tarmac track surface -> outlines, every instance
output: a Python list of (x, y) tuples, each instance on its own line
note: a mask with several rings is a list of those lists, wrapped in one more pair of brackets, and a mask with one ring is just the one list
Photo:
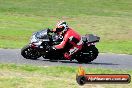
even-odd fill
[(92, 62), (85, 64), (79, 64), (76, 60), (72, 61), (60, 60), (62, 61), (50, 61), (46, 59), (43, 59), (42, 57), (37, 60), (32, 60), (23, 58), (20, 53), (20, 49), (0, 49), (0, 63), (7, 63), (20, 64), (24, 65), (22, 64), (30, 65), (45, 66), (81, 66), (91, 68), (104, 68), (119, 69), (127, 69), (132, 70), (132, 55), (118, 54), (104, 53), (106, 54), (99, 54), (99, 55), (96, 60), (95, 60)]

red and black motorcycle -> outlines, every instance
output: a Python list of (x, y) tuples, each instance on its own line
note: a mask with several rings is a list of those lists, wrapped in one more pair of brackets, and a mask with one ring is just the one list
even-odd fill
[[(51, 32), (49, 28), (42, 30), (37, 32), (33, 34), (30, 40), (30, 43), (22, 48), (21, 50), (21, 54), (24, 58), (28, 59), (32, 59), (34, 60), (42, 56), (44, 59), (55, 60), (66, 60), (63, 55), (65, 51), (66, 52), (68, 48), (66, 47), (73, 47), (69, 44), (65, 44), (67, 45), (62, 49), (53, 51), (48, 51), (47, 47), (52, 46), (58, 44), (63, 40), (63, 37)], [(80, 63), (87, 63), (92, 61), (97, 58), (99, 52), (95, 45), (98, 41), (99, 43), (100, 37), (96, 36), (92, 34), (87, 34), (84, 36), (82, 36), (83, 46), (81, 50), (73, 55), (71, 58), (71, 60), (76, 60)]]

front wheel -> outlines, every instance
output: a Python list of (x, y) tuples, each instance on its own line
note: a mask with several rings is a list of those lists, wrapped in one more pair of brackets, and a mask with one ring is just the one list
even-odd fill
[(80, 63), (87, 63), (92, 61), (97, 58), (99, 51), (98, 53), (98, 49), (94, 46), (88, 46), (88, 47), (81, 51), (77, 57), (76, 60)]
[(24, 58), (29, 59), (35, 60), (41, 56), (39, 52), (35, 49), (32, 48), (28, 45), (24, 46), (21, 50), (21, 54)]

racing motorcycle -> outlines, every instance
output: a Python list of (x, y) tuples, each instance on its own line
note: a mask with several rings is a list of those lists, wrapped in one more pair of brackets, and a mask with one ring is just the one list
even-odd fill
[[(54, 51), (47, 49), (50, 47), (54, 45), (56, 45), (60, 43), (63, 39), (63, 37), (55, 33), (51, 32), (49, 28), (45, 29), (44, 29), (34, 33), (33, 34), (31, 37), (30, 42), (28, 45), (24, 46), (21, 50), (21, 54), (24, 58), (29, 59), (35, 60), (40, 57), (42, 56), (44, 59), (55, 60), (67, 60), (64, 58), (64, 54), (67, 50), (68, 52), (69, 47), (73, 47), (68, 43), (66, 44), (64, 48), (59, 50), (54, 50)], [(80, 36), (82, 37), (83, 45), (82, 49), (74, 54), (73, 56), (72, 54), (71, 61), (73, 60), (77, 60), (80, 63), (87, 63), (92, 61), (97, 58), (97, 57), (99, 53), (99, 52), (95, 45), (98, 41), (99, 43), (100, 37), (97, 36), (92, 34), (87, 34), (84, 36)]]

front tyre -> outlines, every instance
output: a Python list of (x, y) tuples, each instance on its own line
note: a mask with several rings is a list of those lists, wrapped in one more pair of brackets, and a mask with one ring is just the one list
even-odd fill
[(24, 58), (29, 59), (35, 60), (41, 56), (39, 52), (35, 49), (32, 48), (28, 45), (24, 46), (21, 50), (21, 54)]
[(97, 48), (94, 46), (89, 46), (82, 51), (81, 52), (76, 59), (79, 63), (87, 63), (92, 61), (97, 58), (98, 54), (99, 53)]

